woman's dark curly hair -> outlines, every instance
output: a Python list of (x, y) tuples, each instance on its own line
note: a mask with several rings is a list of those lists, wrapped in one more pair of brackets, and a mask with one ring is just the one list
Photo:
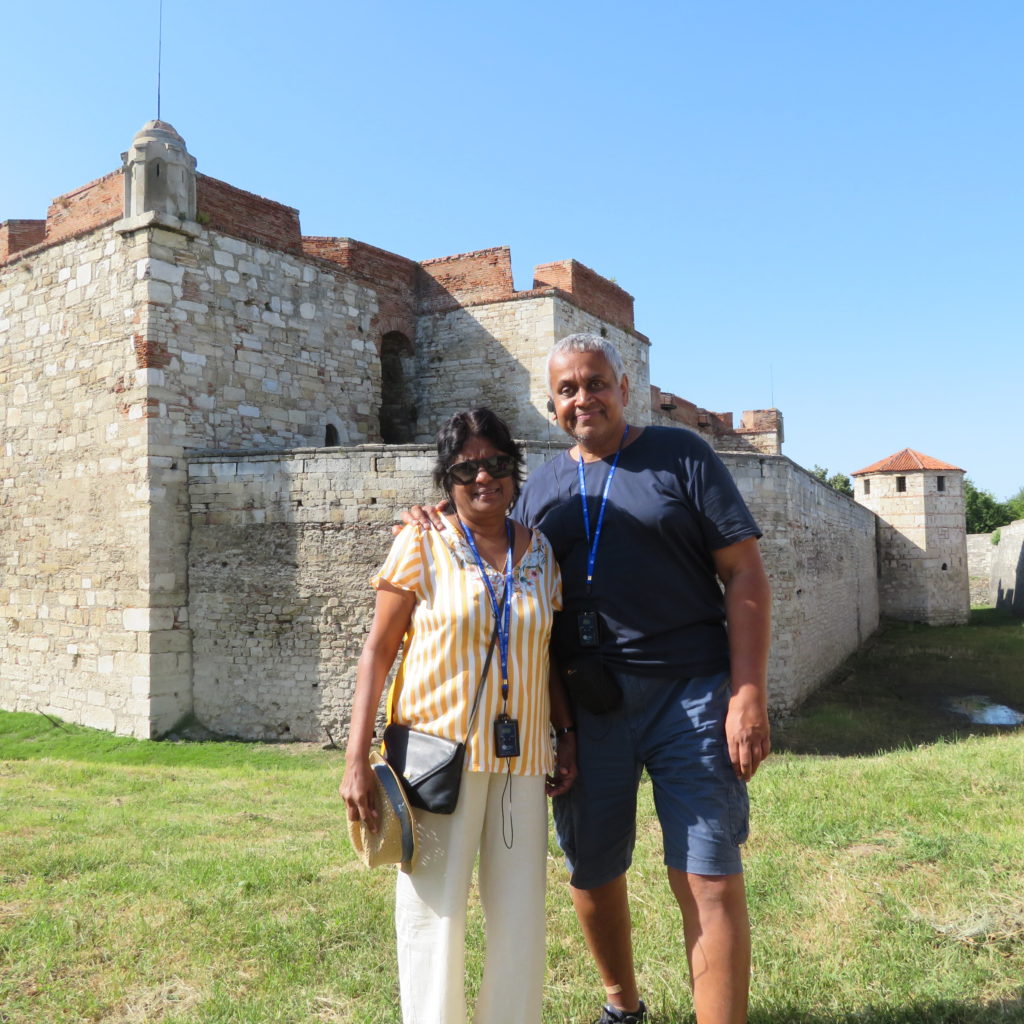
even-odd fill
[(469, 439), (478, 437), (491, 443), (499, 452), (513, 456), (515, 463), (513, 475), (513, 502), (518, 498), (521, 488), (525, 460), (521, 448), (512, 437), (508, 427), (503, 420), (487, 407), (479, 408), (454, 414), (437, 433), (437, 449), (438, 455), (433, 472), (434, 483), (452, 500), (451, 482), (447, 470), (458, 460), (459, 454)]

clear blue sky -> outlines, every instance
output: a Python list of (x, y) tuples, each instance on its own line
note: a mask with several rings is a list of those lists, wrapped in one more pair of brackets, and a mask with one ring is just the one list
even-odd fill
[[(534, 264), (572, 257), (613, 278), (636, 297), (636, 327), (652, 339), (651, 382), (717, 412), (777, 406), (785, 413), (786, 453), (800, 464), (848, 473), (908, 446), (962, 467), (977, 485), (1004, 499), (1024, 485), (1021, 418), (1024, 383), (1024, 4), (1013, 0), (736, 0), (657, 2), (381, 3), (164, 0), (162, 116), (181, 132), (201, 171), (299, 209), (306, 234), (352, 236), (417, 260), (509, 244), (518, 288), (529, 287)], [(51, 198), (116, 168), (135, 131), (156, 114), (157, 0), (107, 0), (101, 5), (59, 2), (9, 5), (4, 15), (6, 95), (0, 168), (0, 219), (42, 217)]]

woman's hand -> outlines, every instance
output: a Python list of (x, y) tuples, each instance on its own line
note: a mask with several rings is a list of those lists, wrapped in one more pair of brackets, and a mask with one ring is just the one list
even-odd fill
[(545, 790), (548, 797), (553, 797), (566, 792), (571, 788), (577, 777), (576, 748), (576, 740), (574, 732), (568, 732), (558, 737), (556, 749), (556, 763), (554, 772), (545, 778)]
[(376, 789), (373, 771), (368, 757), (352, 757), (347, 759), (345, 772), (338, 791), (346, 803), (349, 821), (364, 821), (371, 832), (376, 833), (378, 826), (378, 811), (376, 805)]

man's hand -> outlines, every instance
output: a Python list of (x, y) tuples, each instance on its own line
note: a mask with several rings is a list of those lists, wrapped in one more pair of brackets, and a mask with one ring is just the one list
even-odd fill
[(750, 781), (761, 763), (771, 752), (770, 725), (762, 688), (754, 686), (741, 687), (730, 698), (725, 727), (730, 759), (737, 776), (745, 781)]
[(568, 791), (574, 783), (577, 776), (576, 749), (576, 739), (574, 733), (566, 733), (558, 738), (556, 750), (556, 763), (553, 773), (545, 778), (545, 790), (548, 797), (553, 797)]
[(770, 728), (767, 709), (767, 666), (770, 637), (770, 589), (755, 538), (749, 538), (713, 552), (716, 570), (725, 587), (725, 606), (728, 628), (732, 693), (726, 718), (726, 737), (731, 761), (738, 778), (749, 781), (770, 751)]
[(424, 530), (435, 529), (440, 530), (443, 524), (442, 514), (450, 511), (450, 503), (447, 499), (433, 506), (414, 505), (401, 513), (401, 523), (392, 525), (392, 533), (397, 536), (406, 525), (415, 524)]

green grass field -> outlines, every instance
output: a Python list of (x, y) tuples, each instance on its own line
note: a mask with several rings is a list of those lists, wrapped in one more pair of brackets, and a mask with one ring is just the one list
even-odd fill
[[(149, 743), (120, 738), (26, 714), (0, 714), (0, 1023), (5, 1024), (292, 1024), (399, 1021), (391, 920), (393, 873), (360, 869), (350, 853), (337, 787), (343, 761), (339, 751), (236, 743)], [(892, 625), (798, 716), (779, 729), (779, 748), (752, 783), (753, 821), (746, 861), (755, 950), (751, 1008), (752, 1024), (986, 1024), (1024, 1021), (1024, 730), (971, 725), (944, 710), (943, 698), (957, 686), (1024, 709), (1024, 625), (981, 612), (970, 627), (942, 630)], [(631, 878), (641, 988), (659, 1024), (692, 1022), (678, 917), (664, 878), (658, 833), (645, 783), (638, 849)], [(602, 992), (575, 925), (554, 843), (549, 854), (549, 973), (543, 1022), (590, 1022), (597, 1014)], [(481, 921), (475, 912), (469, 938), (469, 989), (475, 986), (480, 967)]]

